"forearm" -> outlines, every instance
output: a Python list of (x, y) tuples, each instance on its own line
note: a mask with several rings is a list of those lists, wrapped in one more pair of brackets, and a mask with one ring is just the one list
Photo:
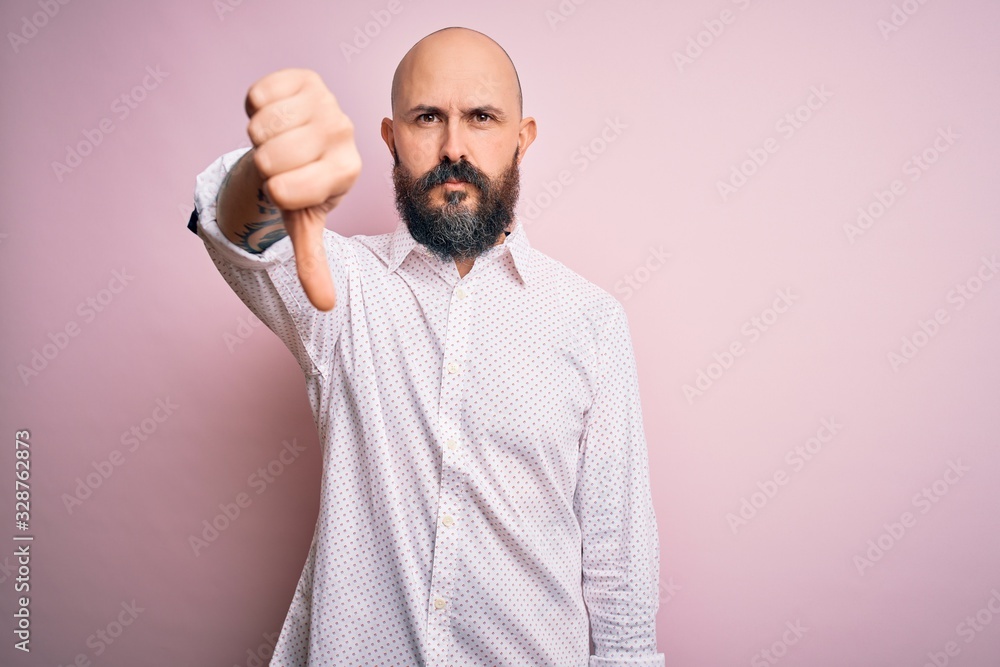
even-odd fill
[(229, 241), (252, 253), (260, 253), (287, 235), (281, 214), (265, 194), (263, 187), (263, 179), (255, 166), (253, 158), (255, 150), (251, 149), (242, 156), (227, 174), (219, 190), (217, 204), (217, 221), (220, 229)]
[(626, 313), (619, 301), (607, 294), (602, 311), (595, 319), (597, 348), (594, 393), (580, 445), (582, 460), (573, 504), (580, 524), (582, 540), (583, 596), (589, 612), (594, 652), (589, 667), (664, 667), (665, 655), (656, 651), (656, 617), (659, 605), (659, 534), (651, 496), (648, 453), (643, 424), (636, 363)]

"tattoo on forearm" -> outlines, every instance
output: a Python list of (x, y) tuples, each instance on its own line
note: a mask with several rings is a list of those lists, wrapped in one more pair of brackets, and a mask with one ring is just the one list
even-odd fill
[[(238, 235), (241, 247), (252, 253), (259, 254), (278, 241), (288, 235), (283, 225), (283, 219), (278, 208), (270, 200), (264, 192), (262, 188), (258, 188), (257, 197), (258, 214), (273, 216), (262, 220), (248, 223)], [(252, 236), (255, 240), (251, 241)]]

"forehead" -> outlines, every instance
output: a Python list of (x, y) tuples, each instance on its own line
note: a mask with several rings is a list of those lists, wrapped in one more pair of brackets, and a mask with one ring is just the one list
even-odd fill
[(517, 91), (516, 76), (506, 55), (497, 47), (487, 44), (453, 40), (443, 43), (439, 40), (414, 49), (400, 65), (397, 95), (401, 111), (418, 104), (469, 106), (490, 104), (511, 112), (517, 112)]

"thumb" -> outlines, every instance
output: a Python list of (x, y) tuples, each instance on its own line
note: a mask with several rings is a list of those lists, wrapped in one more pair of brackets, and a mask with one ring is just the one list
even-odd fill
[(307, 296), (314, 307), (322, 311), (331, 311), (335, 305), (336, 295), (332, 277), (327, 261), (323, 236), (325, 225), (324, 218), (308, 209), (293, 211), (281, 211), (287, 233), (291, 239), (295, 256), (298, 277)]

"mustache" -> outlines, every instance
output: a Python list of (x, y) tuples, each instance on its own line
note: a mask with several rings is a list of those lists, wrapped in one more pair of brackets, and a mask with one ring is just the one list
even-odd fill
[(489, 185), (485, 175), (479, 170), (464, 159), (457, 162), (445, 161), (417, 180), (415, 187), (418, 192), (425, 193), (436, 186), (451, 180), (465, 181), (477, 187), (480, 191), (485, 192)]

